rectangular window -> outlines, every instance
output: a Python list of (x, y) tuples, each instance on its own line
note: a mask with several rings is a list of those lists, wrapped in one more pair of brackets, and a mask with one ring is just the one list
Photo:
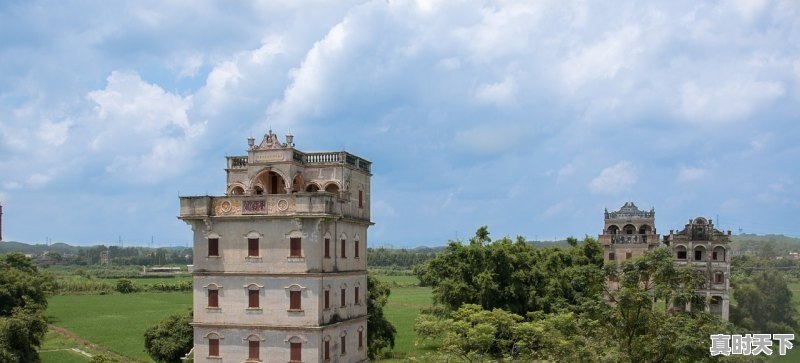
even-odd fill
[(341, 339), (341, 355), (344, 355), (346, 352), (346, 336), (342, 336)]
[(615, 254), (612, 252), (611, 251), (608, 255), (608, 259), (611, 261), (615, 260)]
[(359, 350), (363, 349), (363, 331), (358, 331), (358, 346)]
[(627, 260), (632, 258), (632, 252), (626, 252), (626, 260)]
[(677, 254), (677, 259), (684, 260), (687, 258), (687, 254), (686, 251), (678, 251)]
[(219, 307), (218, 302), (218, 290), (215, 289), (211, 290), (212, 289), (208, 290), (208, 307), (215, 308)]
[(324, 309), (329, 309), (330, 305), (330, 301), (329, 298), (330, 292), (329, 290), (325, 290), (324, 293)]
[(716, 260), (715, 261), (718, 259), (718, 255), (716, 251), (713, 251), (712, 254), (712, 260)]
[(217, 238), (209, 238), (208, 241), (208, 256), (219, 256), (219, 239)]
[(355, 290), (354, 297), (354, 301), (355, 305), (359, 305), (360, 301), (359, 296), (359, 286), (357, 286), (353, 289)]
[(259, 255), (259, 239), (257, 238), (249, 238), (248, 241), (248, 256), (251, 257), (258, 257)]
[(251, 308), (259, 308), (259, 290), (248, 290), (248, 307)]
[(290, 291), (290, 310), (301, 310), (301, 292), (299, 291)]
[(301, 254), (301, 238), (290, 238), (290, 257), (302, 257)]
[(354, 256), (355, 258), (359, 258), (359, 247), (360, 243), (357, 239), (355, 242), (354, 240)]
[(302, 348), (301, 343), (290, 343), (290, 361), (293, 362), (302, 362), (301, 349)]
[(359, 208), (363, 208), (363, 191), (361, 190), (359, 190), (359, 195), (358, 206)]
[(720, 273), (716, 273), (715, 276), (715, 283), (719, 284), (723, 282), (723, 275)]
[(325, 341), (324, 344), (324, 359), (327, 360), (325, 361), (330, 360), (330, 346), (329, 341)]
[(695, 251), (695, 255), (694, 257), (695, 261), (702, 261), (702, 251), (698, 250)]
[(331, 257), (330, 252), (330, 240), (329, 238), (325, 238), (324, 241), (324, 256), (325, 258), (329, 258)]
[(345, 307), (346, 305), (346, 289), (342, 288), (344, 289), (341, 289), (341, 293), (340, 298), (341, 296), (341, 307)]
[(346, 258), (346, 241), (347, 240), (343, 239), (341, 241), (341, 258)]
[(219, 339), (213, 338), (209, 340), (209, 351), (208, 355), (211, 357), (218, 357), (219, 355)]
[(249, 360), (259, 360), (259, 341), (249, 341)]

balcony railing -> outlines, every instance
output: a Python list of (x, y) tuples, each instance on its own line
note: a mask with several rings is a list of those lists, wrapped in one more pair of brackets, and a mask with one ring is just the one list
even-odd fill
[[(371, 162), (349, 153), (345, 152), (329, 152), (303, 153), (298, 151), (294, 151), (292, 159), (297, 162), (305, 164), (347, 164), (359, 169), (367, 173), (371, 172)], [(231, 156), (226, 159), (228, 159), (228, 169), (235, 169), (246, 168), (248, 164), (248, 156)]]
[(243, 216), (260, 215), (281, 216), (326, 215), (345, 216), (360, 219), (368, 219), (368, 215), (358, 214), (359, 210), (352, 210), (344, 208), (338, 196), (332, 193), (322, 192), (305, 193), (282, 194), (249, 196), (228, 196), (218, 197), (202, 196), (180, 197), (180, 217), (189, 219), (216, 216)]

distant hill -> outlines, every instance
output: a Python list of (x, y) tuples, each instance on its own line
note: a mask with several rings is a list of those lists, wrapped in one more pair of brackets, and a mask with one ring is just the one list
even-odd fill
[[(50, 245), (40, 244), (29, 244), (13, 241), (0, 242), (0, 254), (15, 252), (26, 254), (41, 254), (45, 252), (56, 252), (62, 254), (77, 254), (83, 249), (89, 249), (100, 246), (104, 246), (109, 247), (110, 245), (77, 246), (73, 246), (65, 243), (54, 243)], [(180, 247), (170, 246), (168, 247), (153, 247), (153, 249), (163, 249), (168, 251), (177, 250), (183, 250), (188, 247)], [(149, 247), (131, 246), (132, 247), (146, 249), (150, 249)]]
[(732, 236), (732, 243), (735, 250), (742, 252), (757, 252), (766, 244), (771, 244), (774, 251), (779, 253), (800, 252), (800, 238), (786, 236), (784, 235), (776, 235), (770, 234), (766, 235), (744, 234)]

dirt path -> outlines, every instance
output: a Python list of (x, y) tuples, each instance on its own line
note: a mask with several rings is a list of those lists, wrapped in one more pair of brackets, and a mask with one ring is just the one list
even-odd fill
[(134, 362), (147, 363), (133, 358), (123, 356), (109, 350), (104, 347), (95, 344), (81, 337), (74, 332), (64, 328), (49, 324), (49, 330), (56, 334), (60, 335), (76, 342), (83, 347), (87, 347), (119, 362)]

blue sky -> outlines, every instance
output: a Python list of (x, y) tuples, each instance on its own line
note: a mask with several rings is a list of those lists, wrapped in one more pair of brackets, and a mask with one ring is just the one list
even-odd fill
[(224, 194), (224, 156), (244, 154), (247, 136), (261, 137), (270, 127), (281, 135), (290, 130), (300, 151), (346, 150), (373, 161), (372, 198), (374, 226), (370, 230), (370, 245), (443, 245), (448, 239), (468, 237), (481, 225), (488, 225), (493, 237), (522, 235), (534, 240), (599, 234), (604, 208), (616, 209), (629, 200), (644, 208), (655, 207), (658, 232), (680, 229), (693, 216), (719, 217), (722, 227), (736, 232), (800, 234), (800, 3), (792, 0), (677, 1), (667, 2), (618, 1), (610, 8), (584, 1), (490, 2), (378, 1), (206, 2), (145, 2), (7, 1), (0, 4), (0, 200), (4, 205), (3, 238), (28, 242), (59, 241), (80, 244), (116, 242), (119, 235), (129, 244), (183, 245), (191, 240), (191, 229), (177, 218), (179, 195)]

